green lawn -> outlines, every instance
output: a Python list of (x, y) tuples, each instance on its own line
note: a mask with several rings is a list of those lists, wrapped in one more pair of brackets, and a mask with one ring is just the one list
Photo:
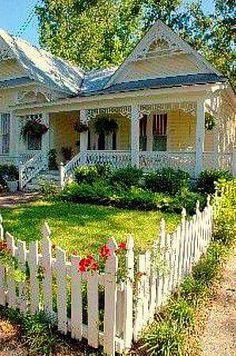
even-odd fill
[(160, 219), (164, 217), (167, 224), (167, 229), (170, 233), (176, 227), (180, 220), (180, 216), (176, 214), (164, 213), (156, 211), (143, 211), (127, 210), (108, 207), (85, 204), (77, 204), (60, 202), (38, 201), (27, 205), (23, 205), (9, 209), (2, 209), (1, 213), (3, 217), (5, 231), (9, 231), (15, 237), (28, 242), (40, 238), (40, 229), (44, 221), (47, 221), (52, 231), (52, 242), (70, 252), (77, 251), (80, 257), (92, 252), (96, 252), (98, 247), (107, 242), (109, 237), (114, 236), (119, 241), (125, 240), (128, 234), (134, 235), (136, 248), (141, 249), (145, 249), (158, 236)]

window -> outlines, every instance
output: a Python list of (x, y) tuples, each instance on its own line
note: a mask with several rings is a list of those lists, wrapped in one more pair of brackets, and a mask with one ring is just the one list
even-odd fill
[(142, 151), (146, 151), (147, 149), (147, 115), (144, 115), (140, 120), (140, 139), (139, 137), (140, 149)]
[(153, 117), (153, 150), (156, 151), (166, 151), (167, 147), (167, 114), (165, 113), (163, 114), (154, 114)]
[[(42, 146), (42, 137), (36, 137), (33, 135), (28, 134), (27, 142), (28, 150), (41, 150)], [(28, 120), (37, 120), (41, 121), (43, 117), (42, 114), (34, 114), (32, 115), (28, 115), (25, 117), (27, 121)]]
[(10, 143), (10, 114), (8, 113), (2, 113), (4, 114), (0, 114), (0, 154), (7, 154), (9, 153)]

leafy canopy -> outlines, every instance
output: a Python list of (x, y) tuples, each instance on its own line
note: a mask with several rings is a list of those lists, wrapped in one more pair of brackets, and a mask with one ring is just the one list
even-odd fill
[(234, 83), (236, 79), (233, 64), (235, 60), (235, 49), (233, 40), (234, 28), (235, 9), (231, 0), (214, 0), (214, 10), (211, 14), (204, 12), (200, 1), (184, 5), (182, 0), (53, 0), (43, 0), (41, 5), (36, 8), (39, 20), (40, 44), (54, 54), (77, 64), (86, 70), (116, 66), (121, 64), (144, 33), (158, 18), (162, 20), (179, 34), (198, 50), (224, 74), (228, 76)]

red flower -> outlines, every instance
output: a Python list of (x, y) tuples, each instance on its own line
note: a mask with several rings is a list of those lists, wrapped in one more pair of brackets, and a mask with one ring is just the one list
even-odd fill
[(87, 256), (87, 260), (88, 266), (95, 262), (95, 260), (93, 256), (92, 255), (88, 255), (90, 256)]
[(127, 248), (126, 243), (124, 242), (122, 242), (118, 244), (119, 249), (124, 250), (128, 249)]
[(0, 251), (7, 250), (7, 243), (5, 241), (1, 241), (0, 244)]
[(106, 245), (104, 245), (100, 250), (100, 256), (104, 258), (108, 258), (111, 254), (111, 252), (110, 248)]
[(84, 258), (80, 260), (78, 268), (80, 272), (85, 272), (87, 271), (88, 263), (87, 259), (85, 258)]
[(97, 262), (95, 260), (91, 265), (91, 270), (96, 271), (99, 269), (99, 266)]

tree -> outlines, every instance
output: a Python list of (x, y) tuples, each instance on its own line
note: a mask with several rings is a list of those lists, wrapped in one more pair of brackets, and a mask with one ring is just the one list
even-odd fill
[[(103, 68), (121, 64), (141, 37), (146, 29), (159, 13), (165, 14), (165, 19), (168, 20), (168, 13), (171, 13), (179, 4), (183, 0), (168, 0), (152, 1), (148, 2), (143, 0), (44, 0), (42, 5), (37, 7), (37, 12), (39, 19), (40, 42), (41, 46), (49, 50), (54, 54), (61, 57), (72, 61), (78, 64), (84, 69)], [(154, 8), (154, 3), (158, 3), (158, 13)], [(170, 11), (167, 9), (171, 3)]]
[(144, 33), (157, 18), (161, 19), (196, 49), (201, 51), (203, 55), (234, 83), (236, 79), (233, 64), (235, 60), (234, 42), (233, 44), (235, 10), (232, 0), (215, 0), (215, 10), (209, 14), (204, 13), (201, 1), (190, 3), (187, 8), (182, 6), (183, 0), (43, 0), (43, 4), (36, 9), (39, 19), (40, 41), (41, 45), (56, 55), (76, 63), (85, 70), (109, 67), (121, 64)]

